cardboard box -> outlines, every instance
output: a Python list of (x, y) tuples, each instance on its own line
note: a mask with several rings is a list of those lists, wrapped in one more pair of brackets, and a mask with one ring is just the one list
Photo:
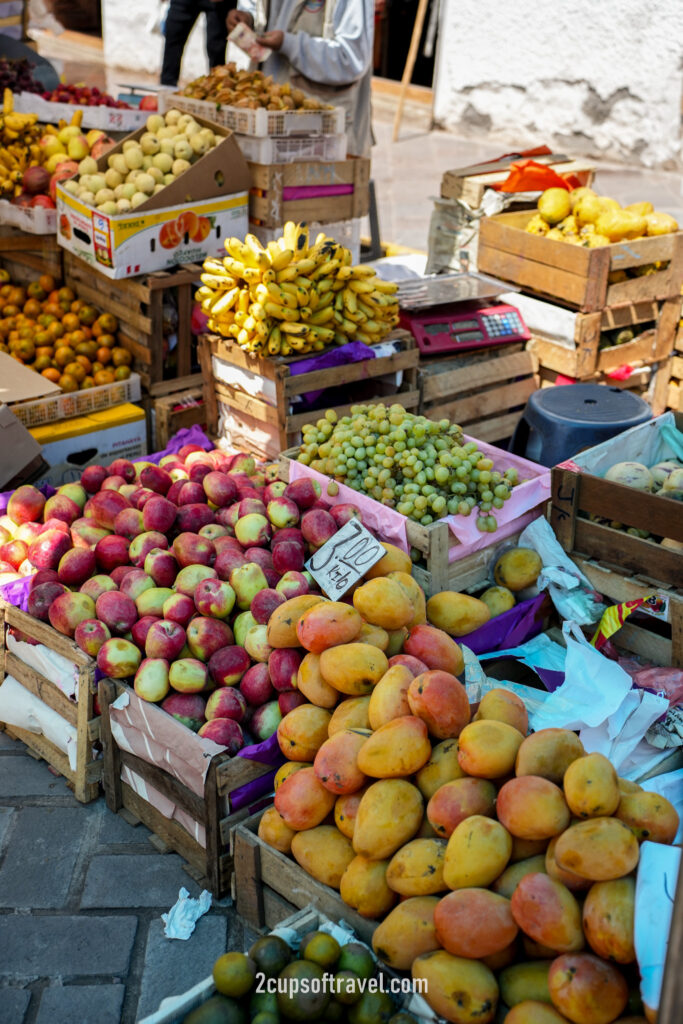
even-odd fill
[(251, 174), (251, 187), (249, 199), (249, 217), (267, 227), (275, 227), (286, 221), (334, 221), (362, 217), (369, 212), (370, 159), (351, 157), (341, 161), (324, 163), (307, 161), (287, 164), (272, 164), (248, 163)]
[(38, 399), (49, 396), (62, 394), (61, 388), (34, 370), (24, 365), (6, 353), (0, 352), (0, 401), (7, 404)]
[(41, 455), (40, 444), (32, 437), (30, 433), (14, 415), (6, 404), (0, 404), (0, 490), (11, 489), (14, 485), (14, 481), (22, 476), (25, 472)]
[[(83, 203), (58, 184), (57, 191), (57, 236), (60, 244), (110, 278), (119, 279), (163, 269), (185, 262), (201, 262), (208, 257), (224, 255), (224, 239), (233, 235), (242, 238), (248, 232), (248, 211), (247, 192), (250, 180), (248, 167), (231, 132), (198, 118), (198, 122), (224, 137), (222, 141), (168, 186), (129, 213), (110, 217)], [(98, 159), (98, 169), (104, 171), (108, 166), (108, 157), (122, 151), (124, 141), (139, 139), (145, 131), (144, 126)]]
[(93, 464), (106, 464), (117, 458), (133, 459), (146, 454), (146, 424), (144, 410), (137, 406), (127, 403), (88, 416), (78, 417), (48, 426), (34, 428), (29, 432), (42, 448), (42, 454), (51, 467), (40, 479), (39, 483), (49, 483), (55, 486), (78, 480), (86, 467)]

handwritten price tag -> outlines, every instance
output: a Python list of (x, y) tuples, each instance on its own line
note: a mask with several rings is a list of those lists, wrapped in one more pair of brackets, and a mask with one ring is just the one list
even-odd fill
[(329, 597), (335, 599), (340, 598), (360, 580), (376, 562), (380, 560), (387, 552), (358, 519), (352, 519), (343, 527), (310, 558), (306, 565), (323, 592)]

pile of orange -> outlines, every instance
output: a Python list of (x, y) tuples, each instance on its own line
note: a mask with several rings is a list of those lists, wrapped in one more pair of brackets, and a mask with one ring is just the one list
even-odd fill
[(71, 288), (62, 286), (52, 276), (44, 275), (25, 286), (13, 285), (6, 270), (0, 270), (0, 350), (57, 384), (67, 393), (127, 379), (130, 375), (131, 353), (117, 343), (118, 319), (111, 314), (101, 312), (77, 297)]

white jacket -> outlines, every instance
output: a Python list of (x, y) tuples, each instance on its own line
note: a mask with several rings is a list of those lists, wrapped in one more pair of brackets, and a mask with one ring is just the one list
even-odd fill
[[(374, 0), (269, 0), (238, 0), (237, 8), (252, 15), (257, 32), (279, 30), (284, 31), (284, 40), (280, 52), (274, 52), (260, 67), (277, 81), (286, 81), (301, 75), (306, 81), (295, 81), (301, 88), (336, 106), (344, 107), (347, 112), (347, 130), (349, 137), (349, 152), (355, 155), (369, 155), (372, 138), (370, 107), (374, 24)], [(320, 35), (316, 36), (303, 32), (289, 31), (304, 6), (309, 11), (321, 10)]]

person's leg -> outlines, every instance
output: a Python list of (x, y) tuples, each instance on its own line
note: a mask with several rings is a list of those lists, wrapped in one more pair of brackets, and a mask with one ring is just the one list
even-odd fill
[(225, 64), (227, 37), (228, 33), (226, 23), (228, 12), (234, 4), (226, 0), (220, 0), (216, 2), (212, 0), (203, 0), (202, 6), (206, 13), (206, 49), (210, 68)]
[(165, 41), (160, 81), (161, 85), (172, 86), (177, 85), (179, 77), (183, 52), (188, 38), (199, 13), (199, 5), (191, 0), (171, 0), (166, 19), (164, 30)]

